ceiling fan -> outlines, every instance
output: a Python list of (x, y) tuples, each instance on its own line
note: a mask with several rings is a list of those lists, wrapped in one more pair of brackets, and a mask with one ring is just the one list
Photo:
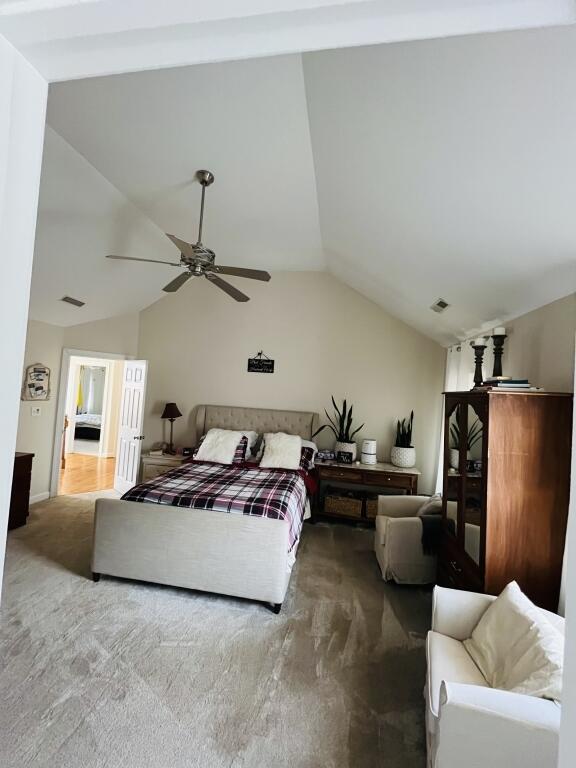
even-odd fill
[(180, 262), (167, 262), (158, 260), (110, 255), (106, 257), (112, 259), (165, 264), (186, 269), (162, 289), (166, 292), (175, 292), (192, 277), (199, 276), (204, 276), (214, 285), (225, 292), (237, 301), (242, 302), (249, 301), (249, 297), (219, 276), (222, 274), (264, 281), (270, 281), (270, 275), (267, 271), (237, 267), (215, 265), (215, 253), (201, 243), (206, 188), (214, 182), (214, 174), (207, 170), (198, 170), (196, 176), (202, 187), (200, 215), (198, 238), (195, 244), (191, 244), (171, 234), (166, 233), (168, 237), (180, 251)]

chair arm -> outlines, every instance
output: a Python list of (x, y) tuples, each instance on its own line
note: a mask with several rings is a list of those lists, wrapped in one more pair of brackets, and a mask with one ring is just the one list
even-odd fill
[(391, 518), (414, 517), (419, 508), (430, 498), (426, 496), (412, 495), (380, 495), (378, 498), (378, 515), (384, 515)]
[(556, 768), (557, 760), (561, 709), (555, 702), (511, 692), (471, 685), (443, 682), (441, 687), (436, 758), (434, 768), (489, 768)]
[(432, 614), (432, 630), (441, 634), (449, 636), (457, 640), (463, 640), (470, 637), (476, 625), (488, 607), (495, 598), (493, 596), (436, 586), (433, 593)]

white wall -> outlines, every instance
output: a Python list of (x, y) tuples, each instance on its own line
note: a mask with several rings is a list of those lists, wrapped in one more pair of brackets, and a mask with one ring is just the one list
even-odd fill
[[(185, 416), (175, 422), (175, 442), (188, 445), (193, 438), (192, 410), (197, 404), (209, 403), (319, 411), (330, 408), (330, 396), (347, 397), (354, 405), (358, 426), (365, 420), (366, 426), (358, 436), (378, 439), (380, 456), (387, 460), (392, 441), (394, 420), (415, 411), (415, 443), (422, 475), (421, 491), (432, 491), (436, 458), (444, 368), (445, 350), (387, 313), (327, 273), (278, 272), (267, 285), (253, 281), (236, 281), (251, 297), (250, 303), (238, 304), (202, 279), (193, 280), (177, 293), (163, 299), (141, 313), (139, 357), (150, 361), (145, 424), (146, 444), (163, 439), (163, 426), (159, 416), (166, 401), (175, 401)], [(262, 350), (276, 361), (274, 375), (247, 373), (247, 359)], [(327, 431), (318, 442), (334, 444)]]
[[(0, 35), (0, 326), (2, 330), (2, 355), (3, 371), (0, 387), (0, 502), (0, 541), (4, 539), (3, 533), (7, 528), (9, 501), (13, 470), (18, 414), (18, 405), (24, 349), (39, 185), (47, 90), (47, 84), (27, 62)], [(0, 546), (0, 590), (2, 581), (5, 547), (4, 542)]]
[[(40, 403), (25, 401), (20, 402), (17, 438), (16, 446), (17, 450), (34, 453), (31, 487), (31, 503), (47, 497), (48, 492), (55, 424), (64, 329), (44, 323), (30, 320), (28, 326), (24, 364), (24, 368), (37, 361), (51, 368), (50, 399)], [(39, 406), (40, 416), (32, 416), (31, 406)]]

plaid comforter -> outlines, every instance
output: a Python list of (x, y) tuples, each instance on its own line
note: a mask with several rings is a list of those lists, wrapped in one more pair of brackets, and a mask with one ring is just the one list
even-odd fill
[(123, 495), (122, 499), (130, 501), (161, 504), (196, 509), (211, 509), (216, 511), (286, 520), (289, 525), (289, 553), (294, 549), (299, 539), (305, 511), (306, 491), (304, 480), (298, 471), (265, 469), (235, 465), (224, 465), (200, 462), (192, 462), (180, 466), (147, 482), (135, 486)]

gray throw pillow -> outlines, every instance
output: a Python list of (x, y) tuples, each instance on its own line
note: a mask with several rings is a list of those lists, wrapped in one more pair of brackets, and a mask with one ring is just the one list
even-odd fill
[(442, 498), (441, 494), (435, 494), (425, 501), (418, 510), (417, 516), (430, 515), (436, 515), (441, 514), (442, 508)]

